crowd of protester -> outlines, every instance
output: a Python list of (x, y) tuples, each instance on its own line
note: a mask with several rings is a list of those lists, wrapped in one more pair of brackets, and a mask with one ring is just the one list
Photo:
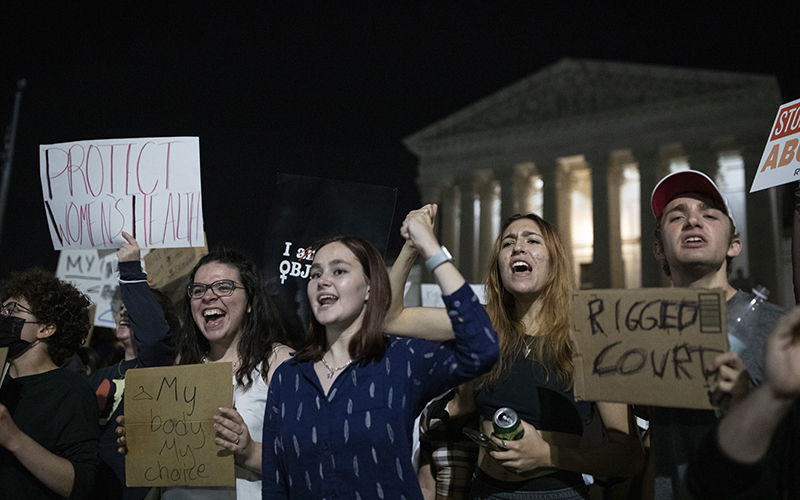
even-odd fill
[[(569, 298), (575, 287), (572, 263), (556, 227), (535, 214), (516, 214), (502, 223), (486, 271), (486, 305), (482, 306), (435, 235), (436, 205), (427, 205), (406, 215), (400, 231), (406, 242), (389, 274), (377, 248), (358, 236), (335, 236), (316, 243), (307, 288), (310, 307), (309, 328), (303, 341), (291, 346), (262, 274), (250, 258), (231, 249), (215, 249), (199, 260), (187, 279), (185, 297), (177, 304), (148, 284), (137, 241), (127, 233), (117, 254), (120, 290), (112, 302), (116, 329), (95, 328), (88, 346), (90, 300), (73, 286), (38, 268), (16, 272), (1, 284), (0, 347), (8, 347), (7, 373), (0, 388), (0, 498), (146, 499), (367, 498), (443, 499), (732, 498), (799, 498), (800, 484), (794, 473), (800, 433), (797, 397), (800, 393), (800, 315), (767, 303), (728, 336), (737, 348), (714, 359), (706, 369), (717, 377), (710, 390), (712, 401), (726, 403), (715, 411), (659, 407), (635, 408), (619, 403), (577, 401), (573, 393), (573, 347), (569, 333)], [(234, 456), (236, 486), (140, 488), (125, 485), (126, 432), (123, 399), (126, 372), (136, 368), (229, 362), (235, 402), (214, 417), (215, 445)], [(730, 315), (753, 298), (729, 283), (731, 262), (743, 248), (729, 204), (712, 180), (696, 170), (668, 174), (653, 190), (651, 204), (656, 223), (654, 254), (676, 287), (723, 289)], [(407, 276), (419, 256), (440, 288), (446, 308), (405, 308), (403, 301)], [(499, 432), (497, 415), (515, 415), (514, 435)]]

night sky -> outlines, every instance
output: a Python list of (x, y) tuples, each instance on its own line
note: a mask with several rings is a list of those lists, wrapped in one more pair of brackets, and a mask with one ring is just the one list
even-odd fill
[[(668, 2), (625, 9), (600, 1), (579, 2), (534, 0), (513, 2), (386, 1), (352, 2), (258, 1), (222, 2), (38, 2), (6, 0), (0, 3), (0, 126), (4, 129), (11, 119), (17, 79), (28, 79), (20, 115), (9, 198), (0, 248), (0, 278), (14, 269), (37, 265), (54, 270), (57, 258), (49, 236), (38, 178), (38, 145), (88, 139), (181, 136), (200, 136), (205, 225), (210, 245), (224, 244), (242, 249), (261, 262), (267, 214), (276, 171), (397, 187), (396, 229), (406, 212), (418, 206), (415, 157), (405, 150), (401, 139), (488, 95), (566, 57), (770, 74), (778, 76), (784, 103), (800, 98), (798, 2), (791, 2), (793, 11), (767, 9), (771, 2), (754, 3), (745, 10), (729, 11), (711, 2)], [(388, 253), (391, 258), (403, 240), (393, 235)]]

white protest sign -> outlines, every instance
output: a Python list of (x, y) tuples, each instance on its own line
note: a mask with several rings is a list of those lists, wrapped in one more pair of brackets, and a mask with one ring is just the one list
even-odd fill
[[(93, 324), (102, 327), (115, 328), (114, 315), (111, 310), (111, 301), (119, 285), (114, 275), (114, 261), (116, 257), (116, 252), (100, 252), (96, 250), (61, 250), (56, 272), (57, 277), (72, 284), (79, 290), (87, 295), (96, 306)], [(147, 255), (148, 250), (141, 250), (142, 255)]]
[(753, 192), (788, 183), (800, 179), (800, 149), (797, 145), (800, 141), (800, 99), (782, 105), (779, 109), (752, 185), (749, 192)]
[(102, 290), (101, 277), (101, 259), (96, 250), (61, 250), (56, 272), (57, 277), (72, 284), (82, 292), (86, 294), (93, 303), (97, 304), (100, 298)]
[(40, 173), (46, 214), (55, 250), (120, 248), (123, 239), (120, 232), (126, 231), (135, 237), (142, 248), (166, 248), (204, 246), (199, 153), (199, 139), (195, 137), (154, 138), (94, 140), (44, 145), (40, 145)]

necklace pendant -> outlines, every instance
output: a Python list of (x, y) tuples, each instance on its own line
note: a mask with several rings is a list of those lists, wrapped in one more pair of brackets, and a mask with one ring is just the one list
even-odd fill
[(328, 379), (332, 379), (334, 376), (334, 372), (332, 371), (328, 373), (327, 378)]

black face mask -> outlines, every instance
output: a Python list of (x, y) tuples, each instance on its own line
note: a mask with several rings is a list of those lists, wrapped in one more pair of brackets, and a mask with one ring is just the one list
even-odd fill
[(8, 358), (13, 359), (27, 349), (31, 343), (21, 339), (21, 333), (26, 321), (22, 318), (12, 316), (0, 317), (0, 347), (9, 347)]

